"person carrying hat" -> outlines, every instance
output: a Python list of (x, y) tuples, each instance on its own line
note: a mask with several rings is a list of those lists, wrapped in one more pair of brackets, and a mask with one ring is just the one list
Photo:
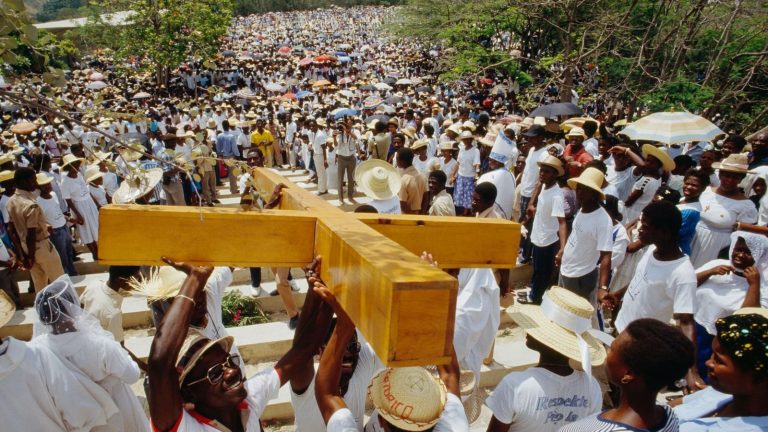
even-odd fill
[(37, 189), (36, 173), (30, 168), (21, 167), (15, 172), (14, 179), (17, 186), (17, 191), (8, 203), (9, 221), (10, 225), (9, 230), (15, 249), (19, 254), (23, 264), (29, 271), (35, 290), (39, 291), (64, 273), (60, 258), (55, 248), (49, 239), (49, 226), (44, 214), (37, 203), (34, 193)]
[[(591, 318), (596, 312), (588, 301), (562, 287), (553, 287), (544, 293), (541, 305), (514, 305), (508, 309), (509, 317), (525, 330), (526, 346), (539, 353), (539, 361), (537, 366), (524, 371), (508, 373), (484, 402), (493, 414), (487, 431), (496, 432), (521, 431), (554, 432), (563, 426), (594, 414), (602, 408), (602, 394), (598, 381), (591, 375), (592, 368), (604, 364), (607, 353), (602, 343), (612, 340), (609, 336), (591, 329)], [(581, 370), (574, 370), (571, 366), (571, 361), (581, 365)]]
[[(459, 368), (455, 352), (452, 352), (452, 359), (450, 363), (438, 366), (439, 378), (421, 367), (387, 368), (377, 374), (371, 381), (368, 392), (375, 409), (364, 430), (397, 431), (469, 431), (468, 421), (460, 398), (459, 385)], [(315, 394), (319, 408), (329, 432), (348, 432), (359, 431), (360, 427), (341, 395), (339, 383), (345, 350), (355, 331), (354, 325), (333, 294), (319, 279), (312, 279), (313, 291), (334, 310), (337, 316), (337, 322), (330, 340), (322, 354), (315, 382)]]
[(579, 210), (574, 219), (572, 229), (559, 260), (555, 256), (555, 264), (560, 266), (559, 285), (583, 297), (596, 306), (597, 302), (597, 288), (607, 289), (610, 273), (610, 263), (613, 243), (612, 232), (613, 224), (611, 218), (601, 205), (603, 198), (602, 185), (604, 181), (603, 173), (596, 168), (587, 168), (579, 177), (568, 180), (568, 185), (575, 190), (579, 206)]

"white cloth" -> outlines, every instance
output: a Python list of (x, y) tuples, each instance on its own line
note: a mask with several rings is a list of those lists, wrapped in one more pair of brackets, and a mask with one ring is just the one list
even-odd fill
[(539, 167), (537, 162), (541, 161), (548, 155), (546, 146), (544, 146), (537, 150), (531, 146), (531, 148), (526, 159), (526, 163), (520, 183), (521, 192), (521, 196), (528, 198), (530, 198), (539, 179)]
[(505, 377), (484, 403), (491, 409), (495, 418), (505, 424), (511, 424), (509, 431), (521, 431), (554, 432), (564, 425), (582, 419), (599, 411), (602, 406), (602, 394), (598, 382), (592, 377), (581, 371), (575, 371), (567, 376), (558, 375), (542, 368), (536, 367), (520, 372), (512, 372)]
[[(343, 408), (334, 412), (327, 422), (327, 432), (358, 432), (359, 429), (352, 413), (348, 408)], [(323, 429), (315, 429), (314, 430), (320, 431)], [(299, 430), (297, 426), (296, 430)]]
[(654, 318), (663, 322), (668, 322), (673, 318), (673, 314), (694, 314), (694, 300), (697, 283), (695, 271), (687, 256), (670, 261), (659, 261), (654, 257), (655, 247), (650, 245), (638, 264), (633, 277), (623, 298), (623, 304), (615, 322), (615, 326), (618, 332), (622, 331), (633, 321), (643, 318)]
[(598, 159), (600, 155), (598, 148), (598, 140), (593, 137), (585, 140), (582, 144), (585, 149), (594, 159)]
[(62, 191), (62, 197), (66, 200), (71, 200), (85, 222), (81, 225), (76, 225), (83, 245), (98, 241), (98, 210), (95, 203), (91, 197), (88, 187), (82, 175), (78, 173), (77, 178), (72, 178), (68, 175), (62, 176), (60, 187)]
[(749, 200), (736, 200), (716, 194), (712, 188), (707, 188), (701, 195), (699, 201), (702, 208), (700, 216), (700, 221), (696, 228), (696, 234), (692, 243), (691, 260), (695, 268), (699, 267), (717, 258), (719, 251), (729, 245), (733, 225), (737, 222), (753, 223), (757, 221), (758, 213), (753, 203)]
[(478, 383), (483, 359), (488, 356), (495, 340), (495, 336), (499, 329), (500, 317), (497, 312), (500, 308), (499, 286), (496, 282), (492, 269), (478, 268), (468, 269), (460, 269), (458, 277), (459, 287), (459, 292), (456, 304), (456, 313), (454, 335), (453, 341), (459, 363), (462, 369), (472, 370)]
[(613, 241), (613, 245), (611, 259), (611, 268), (613, 272), (622, 264), (626, 256), (628, 246), (630, 242), (626, 229), (621, 223), (616, 223), (613, 227), (612, 235)]
[(557, 241), (559, 237), (559, 218), (565, 218), (564, 203), (564, 197), (562, 191), (557, 184), (553, 184), (551, 187), (547, 188), (542, 187), (538, 197), (535, 215), (533, 221), (530, 239), (533, 244), (540, 247), (548, 246)]
[[(610, 184), (614, 186), (618, 194), (617, 198), (621, 201), (626, 201), (636, 181), (636, 177), (634, 176), (632, 167), (631, 166), (621, 171), (616, 171), (614, 164), (607, 167), (606, 181)], [(631, 221), (624, 221), (627, 223)]]
[(111, 333), (116, 341), (121, 342), (124, 340), (122, 313), (121, 307), (123, 302), (123, 296), (116, 292), (107, 285), (106, 281), (98, 280), (87, 285), (80, 298), (83, 305), (84, 310), (90, 314), (98, 320), (102, 328)]
[(514, 175), (504, 167), (485, 173), (478, 179), (477, 184), (488, 182), (496, 186), (497, 194), (495, 203), (497, 208), (505, 219), (510, 220), (512, 216), (512, 211), (515, 198), (515, 191), (516, 185)]
[(93, 198), (95, 202), (98, 206), (104, 206), (108, 204), (106, 192), (104, 188), (100, 186), (96, 186), (92, 184), (89, 184), (89, 191)]
[(479, 150), (475, 147), (467, 149), (462, 146), (458, 153), (457, 160), (459, 166), (458, 175), (466, 177), (474, 178), (476, 174), (476, 169), (481, 163)]
[(60, 204), (56, 195), (52, 194), (50, 199), (46, 199), (38, 196), (36, 200), (42, 211), (48, 224), (51, 225), (52, 229), (56, 229), (65, 226), (67, 221), (61, 210)]
[[(368, 389), (371, 379), (379, 372), (384, 369), (384, 365), (378, 358), (368, 343), (363, 338), (358, 331), (358, 340), (361, 345), (358, 362), (350, 380), (347, 391), (343, 396), (346, 405), (350, 411), (351, 416), (356, 425), (355, 430), (362, 430), (364, 424), (365, 407)], [(314, 377), (307, 390), (300, 395), (296, 393), (291, 389), (290, 393), (293, 410), (295, 414), (295, 428), (296, 432), (304, 431), (308, 432), (323, 431), (325, 426), (315, 396), (315, 379)]]
[(563, 253), (560, 272), (563, 276), (574, 278), (580, 277), (594, 270), (598, 262), (601, 252), (611, 252), (613, 247), (611, 218), (603, 208), (599, 208), (589, 213), (584, 213), (580, 210), (576, 215), (573, 222), (572, 231), (569, 236)]
[(624, 211), (624, 217), (623, 222), (628, 223), (639, 218), (642, 211), (651, 201), (656, 192), (661, 185), (661, 179), (656, 179), (649, 176), (644, 176), (635, 182), (632, 188), (632, 192), (641, 190), (642, 194), (630, 207), (625, 206)]
[(451, 178), (454, 174), (454, 170), (457, 170), (458, 162), (453, 158), (446, 163), (444, 158), (440, 158), (441, 170), (445, 173), (447, 177), (446, 186), (448, 188), (454, 187), (454, 180)]
[(400, 205), (399, 196), (392, 196), (394, 197), (384, 200), (379, 200), (375, 199), (369, 202), (368, 204), (375, 208), (379, 214), (401, 214), (402, 210)]
[(6, 338), (0, 347), (6, 352), (0, 356), (0, 415), (3, 431), (80, 431), (85, 432), (106, 424), (107, 418), (117, 413), (117, 407), (105, 391), (77, 370), (63, 364), (59, 358), (44, 347), (34, 346), (12, 338)]

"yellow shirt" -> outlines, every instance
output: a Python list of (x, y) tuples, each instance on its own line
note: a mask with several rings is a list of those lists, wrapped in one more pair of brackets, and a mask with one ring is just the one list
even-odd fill
[(250, 137), (250, 141), (252, 145), (256, 145), (262, 152), (265, 157), (271, 154), (271, 150), (272, 144), (274, 140), (273, 136), (269, 130), (264, 129), (263, 133), (259, 133), (257, 129), (252, 133)]

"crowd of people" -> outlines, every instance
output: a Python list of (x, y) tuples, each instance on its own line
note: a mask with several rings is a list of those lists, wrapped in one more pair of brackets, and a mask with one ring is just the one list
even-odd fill
[[(661, 143), (632, 141), (622, 133), (620, 102), (584, 106), (590, 117), (570, 115), (529, 116), (515, 102), (521, 90), (513, 78), (493, 75), (448, 83), (439, 82), (432, 71), (442, 49), (384, 36), (381, 26), (397, 12), (394, 8), (358, 7), (236, 17), (214, 60), (184, 63), (167, 86), (157, 86), (137, 71), (142, 59), (119, 65), (102, 54), (69, 72), (66, 86), (54, 90), (57, 109), (22, 104), (18, 97), (3, 101), (0, 165), (0, 324), (7, 324), (22, 303), (15, 273), (28, 269), (36, 296), (34, 333), (31, 343), (8, 337), (0, 340), (0, 414), (10, 430), (258, 431), (265, 406), (289, 382), (296, 431), (466, 431), (477, 418), (482, 364), (492, 358), (502, 300), (515, 302), (506, 312), (525, 332), (525, 344), (540, 357), (535, 367), (507, 374), (483, 403), (492, 412), (487, 431), (755, 431), (768, 429), (768, 291), (761, 287), (768, 277), (768, 134), (759, 134), (750, 141), (735, 132), (712, 142)], [(292, 297), (296, 287), (289, 269), (272, 269), (294, 333), (292, 346), (277, 363), (248, 378), (237, 345), (222, 322), (221, 301), (234, 269), (198, 267), (164, 258), (168, 266), (152, 269), (112, 265), (108, 280), (93, 282), (79, 295), (68, 277), (77, 275), (75, 245), (82, 244), (98, 260), (99, 210), (106, 204), (221, 206), (218, 187), (228, 187), (244, 209), (277, 207), (281, 188), (266, 202), (255, 194), (250, 171), (264, 167), (305, 173), (321, 197), (334, 190), (342, 209), (359, 212), (504, 219), (521, 223), (519, 265), (531, 265), (533, 275), (524, 288), (510, 281), (509, 271), (447, 269), (459, 282), (451, 363), (435, 368), (386, 368), (319, 276), (320, 257), (305, 270), (310, 287), (301, 312)], [(135, 357), (124, 345), (121, 291), (147, 297), (157, 331), (147, 361)], [(34, 77), (16, 77), (7, 87), (16, 96), (42, 90)], [(144, 375), (149, 417), (130, 387)], [(251, 269), (252, 295), (261, 295), (261, 268)], [(660, 391), (684, 392), (685, 396), (660, 405)], [(599, 82), (599, 72), (590, 70), (590, 82)]]

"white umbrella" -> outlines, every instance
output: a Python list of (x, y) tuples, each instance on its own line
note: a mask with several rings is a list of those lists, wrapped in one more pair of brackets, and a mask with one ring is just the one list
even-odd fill
[(104, 75), (103, 74), (98, 72), (94, 72), (89, 76), (89, 80), (94, 81), (101, 81), (104, 79)]
[(348, 98), (352, 98), (354, 97), (354, 93), (352, 91), (348, 90), (342, 90), (338, 93)]
[(402, 78), (396, 81), (396, 85), (412, 85), (413, 83), (410, 79), (404, 78)]
[(91, 90), (101, 90), (107, 87), (108, 86), (105, 82), (101, 81), (95, 81), (90, 83), (86, 86), (86, 87)]
[(138, 92), (131, 98), (135, 100), (144, 99), (150, 98), (151, 96), (149, 93), (145, 92)]
[(384, 90), (384, 91), (388, 90), (392, 90), (392, 87), (385, 83), (382, 82), (374, 84), (374, 87), (378, 90)]
[(275, 83), (270, 83), (265, 86), (266, 91), (284, 92), (285, 88), (279, 84)]
[(674, 144), (690, 142), (712, 141), (725, 133), (715, 125), (703, 117), (686, 112), (661, 112), (651, 114), (632, 123), (619, 133), (624, 135), (633, 140), (658, 142), (668, 144)]

